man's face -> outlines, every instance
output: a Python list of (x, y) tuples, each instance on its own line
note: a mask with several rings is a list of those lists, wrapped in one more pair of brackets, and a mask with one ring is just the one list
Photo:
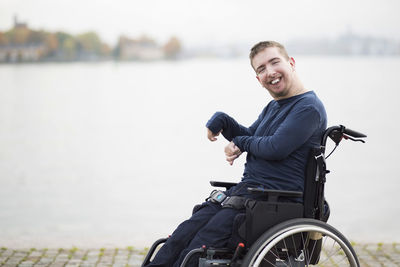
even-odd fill
[(261, 85), (268, 90), (272, 97), (276, 100), (282, 99), (291, 96), (291, 92), (293, 89), (293, 78), (295, 67), (295, 63), (293, 57), (288, 60), (282, 55), (277, 47), (269, 47), (260, 52), (254, 57), (252, 61), (252, 65), (256, 72), (257, 76), (256, 76)]

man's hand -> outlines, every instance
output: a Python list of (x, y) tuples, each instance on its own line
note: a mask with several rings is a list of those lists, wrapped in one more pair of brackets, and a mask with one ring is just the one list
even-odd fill
[(231, 165), (232, 165), (235, 159), (239, 157), (242, 153), (238, 147), (231, 141), (225, 148), (224, 151), (225, 151), (226, 159), (229, 163)]
[(217, 140), (216, 136), (218, 136), (222, 131), (222, 130), (219, 132), (215, 134), (208, 128), (207, 129), (207, 136), (210, 141), (212, 141), (212, 142)]

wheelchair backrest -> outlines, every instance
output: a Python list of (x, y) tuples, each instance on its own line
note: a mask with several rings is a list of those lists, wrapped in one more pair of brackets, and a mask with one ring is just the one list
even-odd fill
[(323, 148), (312, 148), (309, 153), (306, 167), (305, 178), (304, 191), (303, 195), (304, 213), (304, 217), (309, 218), (319, 219), (320, 220), (324, 218), (324, 184), (326, 179), (325, 176), (327, 174)]

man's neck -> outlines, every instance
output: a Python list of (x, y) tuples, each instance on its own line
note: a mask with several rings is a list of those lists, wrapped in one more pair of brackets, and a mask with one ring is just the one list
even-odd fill
[(299, 87), (294, 90), (293, 91), (293, 95), (292, 93), (291, 97), (294, 96), (298, 95), (303, 94), (309, 91), (310, 90), (306, 89), (302, 84), (301, 87)]
[(282, 97), (275, 98), (275, 100), (280, 100), (288, 98), (305, 93), (311, 90), (309, 90), (304, 87), (302, 83), (296, 75), (295, 80), (295, 81), (290, 90), (288, 94)]

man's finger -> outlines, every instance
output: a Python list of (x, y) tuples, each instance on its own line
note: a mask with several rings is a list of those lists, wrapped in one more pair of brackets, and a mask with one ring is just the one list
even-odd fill
[(234, 156), (227, 156), (226, 159), (228, 162), (231, 161), (235, 160), (238, 156), (236, 155), (232, 155)]
[(228, 149), (225, 150), (225, 155), (228, 157), (230, 157), (234, 155), (235, 155), (234, 152)]
[(207, 129), (207, 136), (210, 141), (215, 141), (217, 140), (216, 136), (218, 136), (222, 131), (222, 130), (216, 134), (214, 134), (208, 127)]

